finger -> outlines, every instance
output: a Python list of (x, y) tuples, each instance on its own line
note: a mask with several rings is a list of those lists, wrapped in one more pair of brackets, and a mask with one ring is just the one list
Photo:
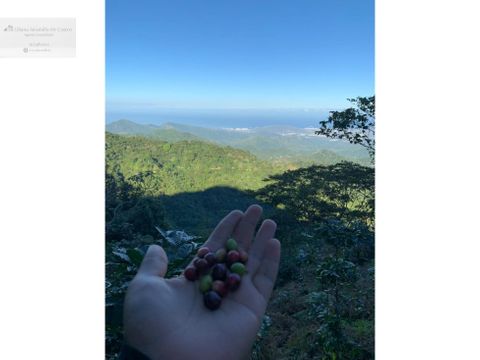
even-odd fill
[(266, 247), (268, 241), (274, 237), (276, 229), (276, 224), (273, 220), (267, 219), (262, 224), (259, 230), (251, 247), (249, 254), (249, 259), (247, 263), (247, 270), (252, 273), (255, 273), (260, 265), (263, 258)]
[(234, 210), (221, 220), (203, 246), (207, 246), (211, 251), (215, 251), (223, 245), (232, 234), (235, 228), (239, 221), (243, 218), (244, 214), (239, 210)]
[(256, 205), (252, 205), (246, 210), (242, 219), (237, 225), (234, 230), (233, 234), (233, 238), (237, 241), (241, 248), (248, 251), (252, 241), (256, 226), (261, 217), (263, 210), (261, 206), (254, 204)]
[(154, 275), (164, 277), (166, 273), (168, 264), (168, 259), (166, 254), (162, 247), (155, 245), (151, 245), (148, 249), (146, 253), (138, 271), (138, 274), (149, 275)]
[(276, 239), (270, 239), (266, 241), (265, 252), (257, 272), (253, 276), (253, 284), (264, 298), (266, 303), (268, 303), (270, 297), (277, 277), (280, 259), (281, 246), (279, 241)]

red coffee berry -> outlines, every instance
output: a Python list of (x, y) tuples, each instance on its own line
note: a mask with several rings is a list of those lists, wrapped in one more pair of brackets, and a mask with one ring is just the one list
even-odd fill
[(240, 285), (241, 279), (240, 275), (239, 275), (235, 273), (230, 273), (227, 277), (226, 284), (229, 291), (233, 291), (237, 290)]
[(217, 280), (212, 283), (211, 289), (216, 292), (222, 297), (224, 297), (227, 295), (228, 291), (226, 284), (223, 281)]
[(197, 256), (200, 258), (202, 258), (211, 251), (209, 249), (208, 247), (202, 247), (198, 249), (197, 254)]
[(197, 280), (198, 276), (197, 269), (191, 265), (184, 270), (184, 275), (189, 281), (193, 281)]
[(216, 262), (216, 257), (214, 253), (212, 252), (208, 252), (204, 257), (204, 258), (208, 263), (210, 265), (214, 265)]
[(214, 291), (208, 291), (208, 292), (204, 294), (204, 303), (207, 308), (211, 310), (215, 310), (219, 308), (222, 300), (220, 295)]
[(207, 269), (209, 265), (207, 261), (204, 259), (198, 258), (194, 260), (193, 264), (199, 271), (203, 271)]
[(234, 250), (232, 250), (227, 253), (227, 262), (228, 264), (232, 264), (239, 261), (240, 260), (240, 256), (238, 251)]
[(223, 264), (217, 264), (213, 266), (211, 274), (213, 279), (216, 280), (222, 280), (222, 281), (226, 279), (227, 271), (227, 269), (225, 265)]
[(244, 250), (239, 250), (240, 260), (241, 262), (246, 263), (248, 259), (248, 253)]

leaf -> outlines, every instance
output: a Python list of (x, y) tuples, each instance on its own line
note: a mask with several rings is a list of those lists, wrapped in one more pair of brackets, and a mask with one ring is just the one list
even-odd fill
[(139, 251), (141, 250), (135, 249), (128, 249), (127, 252), (128, 257), (130, 258), (130, 262), (137, 267), (139, 267), (143, 259), (143, 253)]

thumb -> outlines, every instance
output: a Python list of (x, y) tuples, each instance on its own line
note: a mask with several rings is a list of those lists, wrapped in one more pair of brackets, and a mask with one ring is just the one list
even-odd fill
[(167, 271), (168, 259), (166, 254), (162, 247), (155, 245), (151, 245), (148, 249), (146, 253), (138, 271), (138, 274), (149, 275), (153, 275), (157, 276), (164, 277)]

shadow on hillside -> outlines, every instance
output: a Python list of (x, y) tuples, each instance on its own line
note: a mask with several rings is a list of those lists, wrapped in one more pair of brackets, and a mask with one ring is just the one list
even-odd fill
[(255, 193), (224, 186), (211, 188), (198, 192), (187, 192), (170, 195), (130, 197), (108, 201), (107, 197), (106, 240), (111, 241), (133, 238), (135, 234), (148, 235), (158, 238), (159, 234), (155, 227), (157, 226), (164, 229), (179, 229), (196, 236), (206, 237), (211, 232), (218, 222), (222, 218), (231, 211), (237, 209), (245, 210), (250, 204), (259, 203), (264, 207), (264, 213), (267, 217), (272, 214), (272, 208), (267, 204), (256, 199)]
[[(231, 187), (213, 187), (200, 192), (191, 192), (181, 193), (171, 196), (162, 196), (158, 199), (165, 204), (165, 219), (171, 228), (178, 228), (183, 229), (189, 233), (195, 233), (202, 236), (207, 236), (216, 225), (218, 221), (231, 211), (237, 209), (244, 211), (253, 203), (258, 203), (253, 192), (242, 191)], [(270, 205), (263, 203), (264, 211), (267, 216), (272, 213)]]
[(264, 207), (265, 216), (271, 216), (281, 224), (294, 222), (295, 226), (299, 224), (306, 226), (333, 218), (348, 221), (352, 220), (373, 221), (374, 203), (374, 169), (349, 162), (344, 162), (327, 166), (318, 165), (285, 172), (265, 179), (267, 186), (257, 191), (246, 191), (226, 186), (219, 186), (196, 192), (185, 192), (172, 195), (144, 196), (140, 187), (133, 186), (122, 178), (106, 177), (106, 233), (107, 241), (131, 238), (134, 233), (153, 236), (158, 235), (155, 226), (171, 229), (181, 229), (200, 236), (207, 236), (221, 218), (234, 209), (244, 210), (253, 203), (258, 203)]

